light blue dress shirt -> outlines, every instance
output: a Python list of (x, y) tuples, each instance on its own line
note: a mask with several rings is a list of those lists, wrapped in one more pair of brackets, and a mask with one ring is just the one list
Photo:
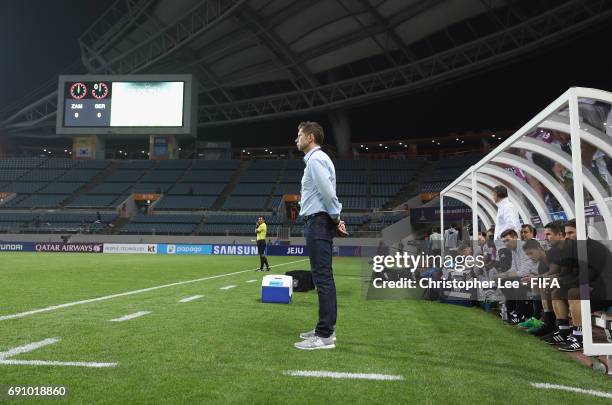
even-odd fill
[(315, 147), (304, 156), (304, 160), (306, 164), (301, 182), (301, 204), (300, 215), (303, 216), (311, 215), (320, 212), (327, 212), (334, 221), (339, 217), (342, 207), (336, 195), (336, 182), (335, 169), (333, 163), (327, 154), (322, 151), (320, 147)]

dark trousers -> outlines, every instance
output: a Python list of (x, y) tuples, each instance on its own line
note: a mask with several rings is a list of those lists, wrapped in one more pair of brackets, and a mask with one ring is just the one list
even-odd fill
[(304, 229), (304, 233), (309, 254), (311, 269), (314, 283), (317, 289), (319, 302), (319, 320), (315, 329), (315, 335), (326, 338), (333, 333), (336, 322), (337, 314), (337, 307), (336, 290), (332, 268), (332, 251), (333, 239), (336, 229), (335, 224), (328, 215), (319, 215), (311, 218), (306, 222)]
[(264, 269), (264, 265), (269, 268), (269, 264), (268, 263), (267, 258), (265, 255), (266, 243), (265, 239), (260, 239), (262, 240), (257, 240), (258, 253), (260, 257), (260, 269)]

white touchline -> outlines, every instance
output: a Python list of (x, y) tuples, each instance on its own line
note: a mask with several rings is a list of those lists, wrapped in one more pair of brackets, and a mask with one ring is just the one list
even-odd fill
[(188, 297), (180, 300), (177, 302), (184, 303), (199, 299), (203, 297), (203, 295), (196, 295), (194, 296)]
[(612, 393), (605, 392), (593, 390), (567, 386), (554, 384), (544, 383), (530, 383), (530, 385), (536, 388), (549, 389), (554, 389), (567, 391), (581, 393), (595, 396), (605, 398), (612, 398)]
[(43, 365), (54, 366), (72, 366), (81, 367), (100, 368), (115, 367), (117, 363), (84, 362), (71, 362), (55, 361), (33, 360), (20, 360), (8, 359), (17, 355), (33, 351), (39, 348), (59, 342), (60, 338), (51, 338), (10, 349), (5, 352), (0, 352), (0, 365), (30, 365), (39, 366)]
[[(44, 312), (48, 312), (64, 308), (112, 299), (127, 296), (139, 294), (160, 289), (166, 288), (203, 281), (240, 274), (247, 272), (251, 272), (258, 269), (249, 269), (240, 271), (190, 280), (183, 281), (137, 290), (120, 293), (86, 300), (71, 302), (39, 309), (8, 315), (0, 316), (0, 321), (24, 317)], [(303, 259), (271, 266), (272, 267), (278, 267), (305, 261), (310, 259)]]
[(111, 322), (122, 322), (126, 321), (143, 316), (152, 313), (149, 311), (141, 311), (134, 313), (130, 314), (117, 318), (109, 320)]
[(258, 281), (256, 280), (247, 280), (246, 283), (252, 283)]
[(236, 287), (236, 285), (230, 285), (228, 286), (222, 287), (219, 289), (224, 290), (228, 290)]
[(118, 363), (110, 363), (88, 362), (70, 362), (54, 361), (32, 360), (0, 360), (0, 365), (22, 365), (45, 366), (70, 366), (77, 367), (100, 368), (106, 368), (115, 367)]
[(372, 380), (393, 381), (404, 380), (403, 376), (399, 375), (376, 374), (362, 373), (352, 373), (340, 372), (320, 371), (293, 370), (283, 372), (284, 375), (306, 377), (320, 377), (324, 378), (347, 379), (361, 379)]

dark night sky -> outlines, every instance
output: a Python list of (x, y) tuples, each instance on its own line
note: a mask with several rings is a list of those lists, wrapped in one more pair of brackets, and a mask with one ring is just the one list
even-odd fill
[[(603, 28), (597, 28), (537, 51), (527, 58), (511, 63), (507, 62), (449, 84), (435, 86), (407, 96), (356, 108), (350, 111), (353, 141), (394, 139), (435, 135), (481, 129), (513, 129), (520, 126), (571, 86), (583, 86), (612, 90), (612, 59), (607, 55), (612, 37), (612, 23)], [(113, 0), (84, 1), (80, 0), (43, 1), (39, 0), (0, 1), (0, 51), (3, 56), (0, 65), (0, 75), (4, 78), (0, 98), (0, 110), (24, 94), (36, 89), (40, 84), (57, 77), (65, 66), (69, 65), (79, 57), (78, 38)], [(206, 129), (199, 136), (204, 139), (230, 139), (235, 146), (287, 145), (294, 139), (296, 123), (305, 119), (327, 121), (323, 115), (313, 115), (266, 122)]]
[(0, 110), (51, 79), (56, 79), (63, 69), (79, 58), (80, 52), (78, 44), (78, 38), (114, 0), (23, 0), (11, 1), (0, 1), (0, 51), (2, 55), (0, 66), (0, 77), (4, 78), (0, 95)]

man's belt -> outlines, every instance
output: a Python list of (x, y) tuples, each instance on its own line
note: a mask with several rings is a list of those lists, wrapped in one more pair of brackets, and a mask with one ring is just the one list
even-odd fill
[(328, 216), (329, 218), (329, 214), (326, 212), (316, 212), (318, 213), (303, 216), (304, 222), (308, 222), (309, 221), (315, 217), (320, 216)]

